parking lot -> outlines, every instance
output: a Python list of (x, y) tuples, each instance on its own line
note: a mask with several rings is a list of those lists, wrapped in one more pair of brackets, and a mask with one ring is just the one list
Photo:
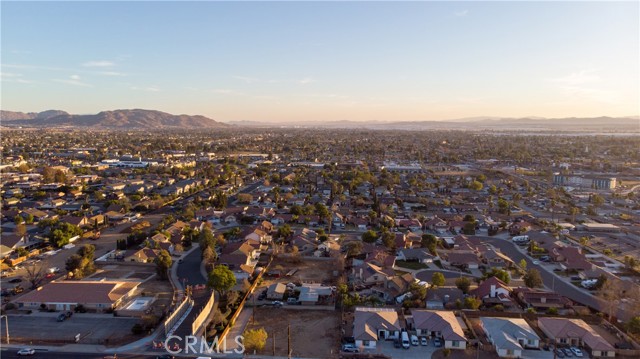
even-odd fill
[[(35, 344), (59, 344), (72, 342), (77, 334), (81, 336), (80, 343), (89, 344), (116, 344), (131, 341), (131, 327), (140, 320), (133, 318), (127, 318), (113, 317), (113, 315), (103, 314), (74, 313), (72, 317), (62, 322), (57, 321), (58, 312), (46, 313), (35, 312), (31, 314), (8, 315), (8, 320), (11, 342)], [(2, 336), (6, 335), (5, 321), (2, 320)]]

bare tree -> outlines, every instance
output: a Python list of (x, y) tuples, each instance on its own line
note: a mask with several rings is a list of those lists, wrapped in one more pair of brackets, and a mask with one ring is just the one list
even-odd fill
[(33, 289), (37, 288), (40, 283), (45, 279), (46, 273), (45, 267), (43, 264), (33, 263), (32, 264), (25, 266), (26, 275), (25, 277), (31, 285)]

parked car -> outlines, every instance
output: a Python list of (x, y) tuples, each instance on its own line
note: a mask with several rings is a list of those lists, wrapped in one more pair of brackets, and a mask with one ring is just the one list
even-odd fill
[(359, 352), (358, 348), (354, 345), (356, 344), (344, 344), (342, 347), (342, 351), (346, 352), (350, 352), (357, 353)]
[(566, 357), (572, 357), (574, 356), (572, 351), (568, 348), (563, 348), (563, 350), (565, 354)]
[(35, 350), (31, 348), (22, 348), (24, 349), (20, 349), (17, 353), (17, 355), (22, 356), (28, 356), (33, 355), (35, 354)]
[(62, 322), (66, 320), (68, 318), (65, 313), (62, 313), (57, 316), (57, 320), (58, 322)]
[(25, 290), (19, 285), (15, 287), (14, 287), (12, 291), (13, 295), (21, 293)]
[(156, 356), (156, 359), (175, 359), (175, 356), (170, 355), (166, 354), (164, 355), (160, 355)]
[(421, 345), (426, 346), (428, 345), (428, 341), (426, 337), (421, 337), (420, 342), (421, 340)]
[(571, 352), (577, 357), (583, 357), (584, 355), (583, 353), (579, 348), (575, 347), (570, 347)]
[(402, 345), (399, 339), (395, 339), (394, 342), (394, 347), (397, 348), (401, 348), (402, 346)]
[(298, 300), (299, 299), (291, 297), (293, 298), (288, 298), (287, 300), (287, 304), (293, 305), (298, 304)]
[(9, 282), (10, 283), (18, 283), (22, 282), (22, 278), (17, 277), (17, 278), (10, 279)]
[(274, 307), (281, 307), (283, 304), (283, 302), (279, 301), (273, 301), (272, 304)]
[(434, 346), (437, 347), (441, 347), (443, 344), (441, 339), (439, 338), (435, 338), (433, 341)]
[(558, 358), (565, 358), (565, 355), (562, 349), (558, 348), (556, 350), (555, 348), (555, 353)]
[(415, 335), (411, 335), (411, 344), (414, 346), (418, 346), (419, 344), (419, 340), (417, 336)]

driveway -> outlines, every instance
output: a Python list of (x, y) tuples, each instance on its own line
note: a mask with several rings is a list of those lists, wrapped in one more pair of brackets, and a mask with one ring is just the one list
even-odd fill
[(430, 341), (429, 346), (412, 346), (408, 349), (400, 348), (395, 348), (393, 341), (378, 341), (377, 346), (375, 350), (365, 350), (364, 353), (381, 353), (389, 356), (395, 359), (425, 359), (431, 358), (431, 356), (438, 348), (434, 347)]

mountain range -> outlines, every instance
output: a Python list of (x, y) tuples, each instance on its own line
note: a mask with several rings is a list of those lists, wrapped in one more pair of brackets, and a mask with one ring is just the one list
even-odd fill
[(289, 122), (238, 121), (226, 123), (219, 122), (203, 116), (175, 115), (154, 110), (131, 109), (104, 111), (94, 115), (74, 115), (58, 110), (50, 110), (37, 113), (27, 112), (0, 111), (0, 125), (7, 127), (43, 127), (52, 128), (59, 127), (70, 128), (138, 130), (171, 129), (211, 129), (235, 126), (267, 128), (271, 127), (288, 128), (364, 129), (383, 130), (478, 130), (501, 131), (527, 131), (532, 132), (549, 131), (596, 132), (623, 132), (640, 133), (640, 118), (636, 116), (625, 117), (555, 118), (528, 117), (520, 118), (509, 118), (485, 116), (437, 121), (371, 121), (367, 122), (353, 121), (301, 121), (297, 123)]
[(51, 110), (38, 113), (29, 113), (6, 111), (0, 111), (0, 124), (9, 127), (69, 127), (101, 129), (145, 130), (158, 129), (204, 129), (229, 127), (230, 125), (215, 121), (204, 116), (176, 115), (154, 110), (132, 109), (123, 109), (125, 110), (104, 111), (94, 115), (73, 115), (63, 111)]

